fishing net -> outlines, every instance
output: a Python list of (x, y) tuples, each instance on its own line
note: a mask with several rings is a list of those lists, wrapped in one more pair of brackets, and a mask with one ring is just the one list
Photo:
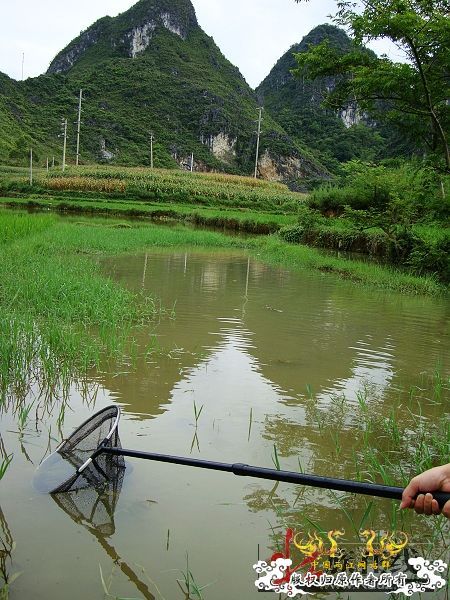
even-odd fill
[(95, 490), (108, 489), (112, 486), (121, 484), (125, 467), (124, 457), (102, 453), (82, 468), (85, 464), (99, 448), (121, 448), (118, 427), (120, 415), (120, 409), (116, 406), (111, 406), (101, 410), (75, 430), (69, 438), (63, 442), (55, 452), (42, 463), (35, 481), (35, 487), (42, 491), (54, 494), (72, 492), (93, 487)]
[(123, 481), (124, 468), (120, 468), (117, 476), (104, 483), (101, 490), (91, 487), (73, 490), (66, 493), (53, 494), (52, 498), (61, 509), (77, 524), (85, 528), (97, 541), (111, 559), (115, 567), (119, 567), (128, 580), (140, 591), (140, 597), (150, 600), (156, 600), (146, 582), (142, 581), (139, 574), (118, 554), (110, 539), (115, 533), (114, 513), (118, 503)]
[(122, 485), (124, 469), (119, 469), (119, 477), (104, 482), (101, 490), (94, 487), (88, 487), (79, 489), (75, 489), (63, 494), (59, 493), (52, 496), (56, 503), (77, 523), (85, 526), (98, 537), (99, 536), (107, 538), (112, 536), (115, 532), (114, 512), (118, 501)]

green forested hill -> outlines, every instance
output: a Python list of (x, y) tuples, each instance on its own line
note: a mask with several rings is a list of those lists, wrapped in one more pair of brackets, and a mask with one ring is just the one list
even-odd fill
[(311, 81), (306, 76), (299, 78), (292, 75), (291, 70), (298, 66), (293, 54), (305, 51), (309, 45), (317, 45), (325, 39), (332, 45), (344, 53), (351, 48), (351, 41), (344, 31), (332, 25), (324, 24), (313, 29), (300, 43), (293, 46), (282, 56), (265, 79), (256, 90), (259, 99), (289, 134), (301, 140), (319, 152), (322, 160), (331, 168), (335, 167), (337, 162), (342, 162), (354, 158), (373, 159), (384, 154), (385, 141), (380, 131), (367, 116), (359, 114), (356, 106), (349, 106), (346, 111), (336, 112), (324, 109), (321, 105), (325, 92), (336, 85), (335, 79), (331, 77)]
[[(243, 173), (251, 173), (255, 156), (257, 105), (256, 96), (237, 69), (222, 54), (212, 39), (199, 28), (190, 0), (141, 0), (131, 9), (115, 18), (105, 17), (83, 32), (56, 56), (46, 75), (19, 83), (1, 75), (0, 82), (0, 123), (5, 125), (6, 137), (0, 144), (0, 161), (23, 160), (31, 143), (41, 161), (54, 154), (60, 160), (62, 143), (59, 137), (62, 117), (69, 120), (68, 159), (73, 161), (75, 153), (78, 92), (82, 87), (84, 96), (81, 147), (81, 161), (140, 165), (149, 163), (150, 131), (155, 135), (155, 166), (174, 166), (187, 163), (193, 151), (197, 168), (214, 168)], [(324, 174), (325, 170), (307, 144), (292, 139), (272, 117), (266, 116), (261, 147), (261, 175), (281, 176), (286, 179)]]

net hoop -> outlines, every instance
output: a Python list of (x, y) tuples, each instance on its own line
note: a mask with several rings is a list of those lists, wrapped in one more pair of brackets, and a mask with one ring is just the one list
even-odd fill
[(54, 453), (60, 451), (67, 444), (78, 434), (80, 430), (103, 414), (109, 412), (107, 411), (115, 410), (117, 413), (115, 420), (108, 434), (104, 440), (109, 441), (118, 427), (121, 415), (121, 411), (119, 407), (115, 405), (111, 405), (99, 410), (96, 414), (92, 415), (76, 428), (68, 438), (64, 439), (54, 451)]
[[(119, 478), (119, 472), (124, 470), (125, 466), (124, 458), (120, 456), (115, 457), (107, 454), (98, 455), (98, 450), (104, 448), (121, 448), (118, 426), (121, 414), (120, 408), (116, 405), (110, 405), (100, 410), (86, 420), (73, 431), (70, 436), (61, 443), (51, 456), (53, 458), (48, 465), (42, 476), (44, 481), (50, 481), (48, 489), (51, 494), (63, 493), (77, 491), (89, 487), (97, 489), (107, 489), (112, 481)], [(61, 479), (53, 485), (53, 478), (61, 473)]]

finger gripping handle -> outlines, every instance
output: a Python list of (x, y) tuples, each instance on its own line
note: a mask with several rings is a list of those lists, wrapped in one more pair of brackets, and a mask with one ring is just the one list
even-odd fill
[(443, 509), (445, 504), (450, 501), (450, 493), (448, 492), (431, 492), (433, 496), (433, 497), (438, 503), (441, 510)]

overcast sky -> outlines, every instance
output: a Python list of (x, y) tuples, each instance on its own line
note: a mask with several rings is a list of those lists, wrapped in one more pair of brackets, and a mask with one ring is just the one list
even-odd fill
[[(293, 0), (193, 0), (200, 26), (212, 37), (226, 57), (238, 67), (250, 85), (255, 88), (269, 72), (278, 59), (292, 44), (297, 43), (316, 25), (331, 21), (327, 16), (335, 11), (335, 2), (331, 0), (313, 0), (307, 3), (296, 4)], [(130, 8), (136, 1), (130, 0), (0, 0), (0, 71), (20, 80), (22, 71), (22, 56), (25, 52), (24, 69), (24, 78), (36, 76), (45, 72), (54, 56), (83, 30), (90, 26), (95, 20), (106, 15), (114, 16)], [(377, 46), (375, 50), (386, 51), (386, 46)]]

